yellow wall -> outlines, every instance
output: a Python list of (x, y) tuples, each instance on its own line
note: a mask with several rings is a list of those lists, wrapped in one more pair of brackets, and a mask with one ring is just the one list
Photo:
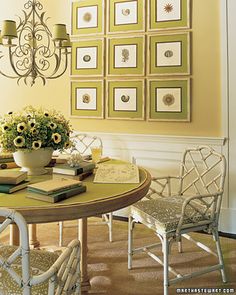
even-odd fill
[[(191, 121), (190, 123), (133, 121), (82, 119), (71, 119), (74, 129), (82, 131), (111, 132), (162, 134), (169, 135), (212, 136), (221, 136), (221, 108), (220, 65), (219, 5), (219, 0), (192, 0), (192, 59), (191, 63), (192, 67)], [(60, 110), (68, 117), (70, 113), (69, 105), (70, 97), (70, 87), (69, 70), (63, 77), (53, 81), (49, 81), (45, 87), (39, 83), (31, 88), (23, 85), (19, 87), (14, 80), (5, 78), (0, 75), (0, 87), (1, 91), (0, 100), (0, 115), (12, 110), (14, 111), (21, 108), (26, 105), (31, 104), (37, 106), (43, 106)], [(64, 22), (70, 25), (70, 1), (66, 0), (53, 0), (47, 1), (41, 0), (47, 15), (51, 17), (49, 24), (59, 23)], [(0, 0), (0, 20), (12, 18), (21, 14), (21, 10), (25, 2), (24, 0), (12, 0), (4, 1)], [(0, 70), (3, 69), (0, 61)]]

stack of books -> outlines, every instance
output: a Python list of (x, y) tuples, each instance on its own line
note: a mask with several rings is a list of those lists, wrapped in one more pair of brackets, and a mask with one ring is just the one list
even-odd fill
[(79, 176), (78, 178), (79, 180), (83, 180), (86, 177), (92, 174), (95, 167), (95, 164), (91, 162), (87, 162), (86, 161), (79, 163), (79, 165), (72, 167), (68, 164), (58, 164), (53, 167), (53, 173), (63, 174), (66, 175)]
[(27, 173), (25, 172), (9, 170), (0, 170), (0, 193), (12, 193), (24, 188), (26, 188), (29, 182), (26, 180), (27, 176)]
[(0, 153), (0, 169), (5, 169), (14, 168), (18, 167), (14, 161), (13, 154), (11, 153)]
[(86, 186), (82, 184), (82, 182), (78, 180), (63, 178), (59, 178), (61, 179), (54, 179), (28, 185), (27, 192), (28, 190), (27, 197), (29, 198), (36, 199), (38, 200), (47, 202), (52, 203), (58, 202), (78, 194), (82, 193), (86, 191)]

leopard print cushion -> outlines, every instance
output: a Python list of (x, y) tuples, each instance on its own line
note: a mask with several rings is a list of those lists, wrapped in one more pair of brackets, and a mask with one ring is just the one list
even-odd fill
[[(43, 273), (48, 270), (51, 266), (57, 259), (58, 255), (54, 253), (41, 250), (30, 250), (30, 257), (31, 275), (39, 275)], [(6, 270), (0, 267), (0, 295), (22, 295), (22, 290), (19, 286), (11, 277)], [(32, 295), (48, 295), (48, 284), (46, 281), (45, 283), (32, 287)], [(12, 246), (0, 246), (0, 257), (7, 259), (18, 247)], [(12, 265), (14, 271), (21, 276), (21, 259), (19, 256)]]
[[(160, 233), (167, 232), (176, 231), (181, 215), (182, 209), (183, 204), (185, 200), (182, 196), (176, 196), (174, 197), (165, 197), (163, 198), (159, 197), (152, 200), (140, 201), (135, 204), (131, 206), (131, 215), (137, 220), (154, 230), (159, 230)], [(205, 218), (200, 214), (196, 214), (193, 220), (189, 218), (184, 218), (183, 226), (187, 224), (204, 220), (210, 220)], [(186, 209), (188, 216), (192, 216), (190, 215), (195, 211), (188, 206)], [(204, 213), (204, 207), (196, 203), (197, 209)]]

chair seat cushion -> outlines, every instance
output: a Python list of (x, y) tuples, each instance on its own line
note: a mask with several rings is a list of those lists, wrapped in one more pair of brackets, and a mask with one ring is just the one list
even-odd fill
[[(58, 255), (52, 252), (41, 250), (30, 250), (30, 259), (31, 275), (39, 275), (43, 273), (49, 269), (57, 259)], [(0, 294), (13, 295), (22, 295), (22, 289), (18, 285), (4, 269), (0, 267)], [(37, 295), (48, 295), (48, 284), (46, 281), (45, 283), (32, 287), (32, 293), (30, 294)], [(0, 256), (6, 259), (18, 248), (14, 246), (0, 246)], [(19, 256), (12, 265), (12, 267), (16, 273), (18, 273), (21, 277), (21, 259)]]
[[(177, 228), (180, 218), (181, 218), (182, 208), (185, 198), (180, 196), (175, 196), (171, 197), (159, 197), (155, 199), (150, 200), (140, 201), (131, 206), (131, 215), (138, 221), (142, 223), (156, 231), (161, 233), (175, 231)], [(206, 221), (210, 220), (206, 217), (206, 218), (200, 214), (196, 214), (194, 217), (194, 222), (206, 220)], [(186, 217), (183, 222), (183, 227), (193, 222), (193, 220)], [(186, 209), (188, 216), (190, 216), (196, 211), (188, 206)], [(196, 203), (195, 206), (197, 206), (199, 211), (204, 212), (204, 207)]]

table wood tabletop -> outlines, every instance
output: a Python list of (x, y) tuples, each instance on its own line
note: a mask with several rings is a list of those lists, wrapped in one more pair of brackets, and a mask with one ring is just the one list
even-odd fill
[[(82, 182), (88, 187), (86, 192), (69, 198), (54, 204), (28, 198), (30, 194), (26, 189), (21, 190), (12, 194), (6, 194), (0, 193), (0, 207), (6, 207), (15, 209), (22, 214), (28, 223), (41, 223), (79, 219), (114, 211), (128, 206), (136, 202), (146, 195), (151, 182), (151, 175), (144, 169), (139, 167), (140, 179), (140, 183), (136, 184), (115, 184), (93, 183), (94, 175), (88, 177)], [(50, 174), (28, 178), (32, 182), (37, 182), (54, 178), (71, 177), (66, 175)]]

